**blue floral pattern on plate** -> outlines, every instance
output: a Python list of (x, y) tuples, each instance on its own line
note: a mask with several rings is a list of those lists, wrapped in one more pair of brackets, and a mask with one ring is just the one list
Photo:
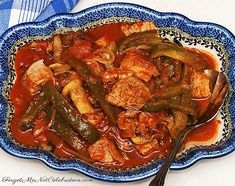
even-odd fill
[(109, 169), (103, 168), (74, 159), (60, 159), (53, 155), (40, 149), (28, 148), (16, 143), (12, 138), (7, 123), (9, 123), (11, 118), (14, 113), (14, 109), (7, 94), (13, 83), (15, 77), (14, 70), (14, 55), (19, 47), (30, 41), (50, 37), (53, 33), (65, 31), (71, 29), (82, 29), (109, 22), (118, 21), (149, 20), (153, 20), (160, 28), (160, 32), (161, 36), (168, 37), (173, 40), (176, 39), (181, 42), (190, 46), (194, 46), (198, 45), (215, 50), (218, 58), (222, 61), (220, 69), (226, 73), (230, 82), (230, 96), (222, 110), (221, 117), (224, 121), (223, 136), (222, 143), (214, 144), (206, 148), (195, 147), (187, 152), (173, 163), (171, 169), (181, 169), (189, 167), (197, 161), (203, 158), (212, 158), (222, 156), (232, 152), (235, 148), (235, 133), (234, 129), (235, 113), (235, 98), (233, 92), (235, 85), (235, 36), (224, 27), (212, 23), (198, 22), (193, 21), (179, 14), (173, 13), (162, 13), (137, 5), (125, 3), (110, 3), (92, 7), (75, 14), (62, 14), (56, 15), (42, 22), (24, 23), (13, 27), (7, 30), (0, 38), (0, 90), (2, 93), (0, 97), (0, 144), (2, 149), (11, 154), (18, 157), (36, 159), (40, 160), (52, 168), (60, 170), (76, 170), (87, 175), (100, 180), (120, 182), (121, 181), (133, 181), (145, 178), (155, 174), (159, 169), (162, 160), (152, 161), (145, 165), (131, 169), (119, 170)]

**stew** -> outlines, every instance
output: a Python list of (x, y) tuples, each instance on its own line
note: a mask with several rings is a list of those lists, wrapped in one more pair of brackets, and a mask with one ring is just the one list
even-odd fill
[[(11, 133), (18, 142), (26, 146), (42, 148), (53, 153), (62, 158), (78, 158), (83, 161), (90, 162), (106, 167), (129, 168), (144, 164), (155, 158), (166, 157), (174, 144), (175, 139), (191, 120), (196, 122), (199, 115), (205, 111), (203, 105), (211, 95), (209, 79), (203, 71), (207, 68), (216, 68), (216, 64), (212, 57), (199, 50), (186, 48), (159, 36), (158, 29), (152, 21), (130, 23), (112, 23), (82, 31), (70, 31), (66, 33), (54, 35), (51, 39), (27, 43), (16, 52), (15, 63), (16, 79), (10, 93), (10, 96), (14, 106), (14, 116), (11, 122)], [(203, 141), (213, 137), (217, 130), (218, 123), (214, 120), (206, 125), (203, 130), (198, 129), (189, 135), (186, 141), (195, 140)]]

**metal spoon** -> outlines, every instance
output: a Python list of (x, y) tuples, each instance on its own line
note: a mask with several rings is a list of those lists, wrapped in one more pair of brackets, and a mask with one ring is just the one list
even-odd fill
[(210, 79), (210, 80), (212, 87), (212, 92), (207, 109), (206, 110), (198, 119), (196, 123), (190, 123), (184, 130), (180, 135), (177, 140), (173, 149), (168, 158), (165, 159), (159, 171), (158, 171), (156, 175), (150, 183), (149, 186), (163, 186), (166, 175), (174, 159), (184, 140), (186, 136), (191, 130), (203, 125), (203, 124), (207, 123), (213, 119), (217, 114), (219, 109), (222, 105), (224, 101), (224, 99), (228, 91), (228, 87), (227, 80), (224, 74), (220, 72), (213, 70), (205, 70), (205, 72)]

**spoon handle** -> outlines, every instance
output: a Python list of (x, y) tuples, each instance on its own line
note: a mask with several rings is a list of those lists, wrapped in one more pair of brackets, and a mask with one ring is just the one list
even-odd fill
[(150, 183), (149, 186), (162, 186), (164, 185), (164, 181), (170, 167), (175, 157), (183, 142), (185, 138), (189, 131), (191, 131), (194, 127), (193, 125), (189, 125), (184, 131), (180, 133), (180, 135), (177, 140), (174, 147), (173, 148), (168, 158), (165, 159), (160, 169), (157, 173), (153, 179)]

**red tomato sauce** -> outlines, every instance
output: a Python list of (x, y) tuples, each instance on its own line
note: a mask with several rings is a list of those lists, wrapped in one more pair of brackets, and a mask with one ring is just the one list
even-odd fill
[[(185, 140), (185, 143), (192, 142), (190, 141), (199, 142), (206, 142), (212, 140), (217, 134), (219, 128), (220, 122), (217, 118), (214, 118), (213, 120), (202, 126), (195, 129), (188, 134)], [(218, 68), (218, 63), (213, 55), (208, 52), (203, 50), (199, 50), (201, 54), (207, 59), (208, 63), (209, 64), (207, 64), (210, 69), (214, 69), (217, 70)], [(203, 112), (206, 108), (208, 104), (208, 99), (203, 99), (199, 101), (198, 102), (199, 110)], [(189, 49), (192, 50), (197, 50), (199, 49)]]
[(213, 119), (212, 121), (207, 123), (200, 127), (195, 129), (189, 133), (185, 140), (185, 143), (192, 142), (190, 141), (199, 142), (206, 142), (212, 140), (215, 136), (217, 134), (219, 125), (220, 125), (220, 121), (217, 119)]
[[(10, 126), (12, 136), (16, 139), (15, 140), (21, 144), (28, 146), (35, 147), (39, 146), (40, 142), (36, 140), (33, 134), (33, 131), (31, 130), (24, 132), (20, 129), (20, 118), (22, 114), (26, 109), (30, 101), (31, 97), (25, 87), (21, 85), (21, 79), (23, 74), (30, 65), (34, 62), (40, 59), (43, 59), (49, 63), (51, 59), (48, 56), (46, 52), (46, 48), (52, 40), (46, 41), (37, 41), (41, 45), (40, 49), (35, 50), (30, 44), (25, 45), (17, 51), (15, 59), (15, 63), (16, 79), (10, 93), (10, 97), (12, 102), (14, 106), (14, 116)], [(157, 151), (150, 153), (150, 155), (143, 157), (134, 150), (129, 152), (127, 151), (125, 152), (129, 158), (120, 168), (133, 167), (145, 163), (150, 160), (156, 157), (163, 156), (167, 156), (171, 148), (171, 142), (170, 137), (161, 148)], [(219, 123), (216, 119), (201, 127), (196, 129), (190, 133), (186, 139), (186, 142), (193, 141), (207, 141), (213, 138), (217, 134)], [(123, 39), (124, 35), (121, 30), (119, 23), (115, 23), (98, 27), (87, 31), (89, 35), (95, 39), (97, 39), (105, 34), (109, 39), (117, 42)], [(48, 138), (55, 146), (54, 153), (58, 156), (63, 158), (70, 157), (74, 156), (63, 150), (61, 147), (72, 148), (65, 142), (53, 131), (49, 130), (46, 134)], [(205, 53), (205, 57), (209, 59), (210, 63), (209, 66), (213, 68), (217, 67), (216, 63), (212, 56)], [(115, 137), (109, 133), (110, 128), (105, 135), (110, 139)], [(112, 167), (112, 164), (107, 164), (106, 167)]]
[[(26, 109), (31, 99), (31, 97), (25, 86), (22, 86), (21, 82), (22, 76), (28, 67), (34, 62), (40, 59), (49, 60), (47, 56), (45, 51), (46, 47), (49, 43), (49, 41), (40, 41), (37, 43), (41, 45), (40, 50), (36, 50), (28, 44), (18, 50), (16, 55), (15, 62), (16, 79), (10, 93), (10, 97), (12, 102), (14, 106), (14, 116), (10, 126), (12, 136), (16, 139), (15, 140), (21, 144), (32, 147), (38, 146), (40, 142), (36, 140), (31, 129), (24, 132), (21, 130), (20, 123), (20, 118), (23, 113)], [(50, 140), (55, 144), (65, 145), (59, 136), (52, 131), (49, 131), (47, 134)], [(57, 145), (55, 151), (58, 156), (63, 157), (71, 157), (71, 154), (68, 155), (67, 153), (60, 149), (61, 148)]]

